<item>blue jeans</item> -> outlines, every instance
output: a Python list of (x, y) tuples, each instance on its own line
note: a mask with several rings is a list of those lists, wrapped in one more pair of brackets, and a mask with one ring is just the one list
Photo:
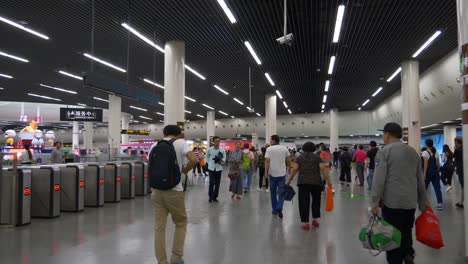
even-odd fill
[(249, 190), (250, 190), (251, 183), (252, 177), (252, 172), (249, 170), (247, 170), (241, 169), (241, 174), (243, 181), (243, 185), (244, 189)]
[(279, 194), (283, 192), (285, 186), (286, 176), (277, 177), (273, 177), (269, 174), (270, 188), (270, 192), (272, 209), (273, 213), (281, 212), (283, 210), (284, 198), (279, 197)]
[(438, 172), (433, 175), (430, 176), (428, 175), (425, 180), (426, 190), (431, 182), (432, 184), (436, 195), (437, 201), (439, 204), (443, 203), (441, 190), (440, 181), (440, 176)]
[(367, 178), (368, 186), (368, 190), (371, 190), (372, 189), (372, 185), (374, 173), (374, 169), (368, 169), (368, 174)]

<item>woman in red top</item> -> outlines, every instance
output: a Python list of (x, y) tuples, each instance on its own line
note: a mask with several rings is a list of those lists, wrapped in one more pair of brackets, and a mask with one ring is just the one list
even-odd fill
[(354, 155), (353, 159), (356, 163), (357, 177), (358, 175), (359, 181), (359, 186), (364, 186), (364, 179), (365, 163), (367, 158), (367, 154), (364, 150), (364, 149), (363, 145), (359, 145), (359, 149)]

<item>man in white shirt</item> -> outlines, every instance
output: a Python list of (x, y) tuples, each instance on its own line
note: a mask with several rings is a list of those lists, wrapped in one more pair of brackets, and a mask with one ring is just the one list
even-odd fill
[[(186, 232), (187, 220), (187, 216), (185, 206), (185, 195), (183, 185), (182, 187), (182, 180), (171, 190), (166, 190), (152, 189), (152, 193), (151, 197), (153, 205), (155, 217), (155, 252), (157, 260), (159, 264), (181, 264), (185, 263), (182, 259)], [(196, 164), (197, 160), (195, 156), (188, 146), (183, 138), (179, 138), (181, 131), (179, 127), (175, 125), (168, 125), (163, 129), (164, 140), (176, 139), (173, 143), (174, 151), (175, 149), (178, 164), (181, 165), (181, 173), (186, 176)], [(171, 214), (175, 227), (174, 239), (172, 253), (171, 262), (167, 262), (165, 233), (168, 214)], [(158, 144), (153, 144), (152, 149)], [(153, 161), (149, 160), (150, 164)]]
[(267, 148), (265, 156), (265, 175), (269, 176), (270, 187), (270, 191), (272, 210), (272, 215), (278, 215), (281, 220), (283, 217), (283, 212), (282, 214), (284, 199), (278, 195), (284, 190), (286, 178), (287, 170), (290, 166), (289, 150), (285, 146), (279, 145), (280, 139), (278, 135), (272, 135), (271, 138), (271, 146)]

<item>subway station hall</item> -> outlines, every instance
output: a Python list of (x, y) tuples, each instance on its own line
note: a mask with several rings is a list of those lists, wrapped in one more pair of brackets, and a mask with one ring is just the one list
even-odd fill
[(1, 0), (0, 7), (0, 264), (349, 264), (468, 264), (468, 211), (463, 209), (466, 195), (464, 163), (468, 164), (468, 150), (462, 142), (468, 137), (468, 0)]

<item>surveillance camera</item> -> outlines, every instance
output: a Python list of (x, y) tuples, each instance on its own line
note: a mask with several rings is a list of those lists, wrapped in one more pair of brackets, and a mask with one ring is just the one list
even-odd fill
[(286, 35), (276, 39), (278, 42), (278, 43), (283, 45), (284, 44), (291, 46), (294, 40), (294, 38), (293, 33), (290, 33)]

